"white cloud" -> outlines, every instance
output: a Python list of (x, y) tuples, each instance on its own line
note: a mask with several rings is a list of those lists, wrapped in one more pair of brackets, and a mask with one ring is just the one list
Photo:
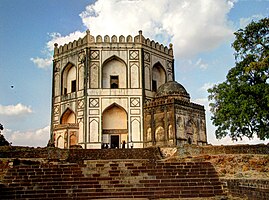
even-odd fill
[(264, 18), (264, 16), (260, 14), (256, 14), (258, 15), (252, 15), (251, 17), (245, 18), (240, 18), (240, 23), (239, 21), (240, 25), (240, 28), (244, 28), (254, 20), (255, 21), (259, 20), (263, 18)]
[(73, 32), (75, 33), (70, 33), (69, 35), (63, 36), (59, 33), (50, 33), (49, 36), (51, 38), (47, 43), (45, 48), (43, 51), (44, 56), (43, 58), (39, 57), (29, 59), (39, 68), (45, 69), (52, 68), (52, 64), (53, 56), (52, 58), (54, 48), (54, 44), (56, 43), (60, 46), (61, 45), (63, 45), (83, 37), (85, 36), (85, 33), (78, 31)]
[(76, 40), (80, 38), (83, 38), (85, 36), (85, 32), (75, 31), (75, 32), (68, 34), (70, 35), (63, 36), (59, 33), (51, 33), (48, 35), (52, 38), (51, 39), (46, 45), (46, 49), (51, 52), (54, 50), (54, 45), (56, 42), (59, 46), (61, 45), (68, 44), (70, 42), (74, 42), (72, 41)]
[(19, 103), (15, 105), (10, 105), (4, 106), (0, 104), (0, 115), (11, 116), (15, 116), (27, 114), (32, 113), (32, 110), (30, 106), (27, 106), (20, 103)]
[(12, 142), (12, 146), (26, 146), (39, 147), (43, 147), (47, 145), (50, 135), (50, 126), (46, 126), (46, 127), (40, 129), (27, 131), (23, 132), (24, 131), (16, 131), (8, 129), (4, 129), (2, 133), (9, 142)]
[(200, 69), (205, 70), (208, 68), (208, 64), (204, 62), (201, 58), (200, 58), (196, 61), (195, 66), (198, 66)]
[(209, 83), (204, 83), (204, 85), (198, 90), (202, 91), (207, 92), (208, 89), (213, 87), (216, 83), (215, 83), (207, 82)]
[(191, 100), (193, 102), (197, 104), (203, 105), (206, 106), (208, 105), (208, 99), (206, 98), (199, 98)]
[(173, 42), (176, 56), (181, 57), (189, 57), (198, 53), (210, 50), (215, 48), (223, 42), (232, 37), (233, 30), (229, 25), (230, 23), (227, 19), (227, 15), (233, 6), (235, 1), (217, 0), (207, 0), (185, 1), (181, 0), (175, 1), (166, 0), (157, 2), (153, 0), (99, 0), (92, 4), (87, 6), (85, 11), (79, 14), (85, 26), (90, 29), (92, 33), (98, 34), (119, 35), (137, 34), (138, 30), (142, 30), (145, 36), (163, 43)]
[(37, 57), (35, 58), (30, 58), (30, 59), (38, 68), (42, 68), (45, 69), (51, 67), (52, 67), (52, 57), (44, 58)]
[[(83, 24), (90, 30), (92, 34), (113, 35), (134, 35), (138, 34), (138, 30), (143, 30), (143, 35), (166, 45), (171, 41), (174, 45), (174, 49), (175, 57), (182, 58), (189, 58), (194, 55), (203, 52), (214, 49), (224, 42), (232, 38), (234, 31), (230, 25), (232, 23), (227, 20), (227, 15), (237, 0), (198, 0), (194, 1), (178, 0), (172, 1), (168, 0), (158, 1), (158, 5), (155, 0), (97, 0), (96, 2), (87, 6), (85, 10), (80, 14)], [(63, 37), (60, 33), (49, 33), (51, 39), (47, 43), (44, 52), (44, 56), (29, 59), (40, 68), (46, 69), (52, 67), (52, 55), (55, 43), (63, 45), (85, 36), (85, 32), (77, 31)], [(195, 64), (204, 70), (209, 66), (201, 60), (200, 63)]]

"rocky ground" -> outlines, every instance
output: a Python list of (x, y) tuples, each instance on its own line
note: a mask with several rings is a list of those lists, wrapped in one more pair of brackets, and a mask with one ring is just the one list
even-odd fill
[(168, 160), (191, 161), (207, 161), (213, 164), (221, 179), (222, 178), (234, 178), (239, 179), (237, 178), (248, 179), (269, 179), (269, 155), (263, 154), (216, 154), (212, 155), (206, 154), (191, 154), (183, 156), (178, 156), (177, 149), (173, 148), (168, 148), (166, 149), (162, 149), (162, 152), (165, 156), (165, 160), (170, 161)]
[(212, 163), (221, 178), (237, 178), (252, 179), (250, 178), (259, 179), (269, 179), (269, 155), (246, 154), (224, 154), (222, 155), (203, 155), (195, 156), (191, 157), (191, 156), (184, 158), (178, 158), (180, 160), (187, 160), (191, 161), (198, 160), (208, 161)]

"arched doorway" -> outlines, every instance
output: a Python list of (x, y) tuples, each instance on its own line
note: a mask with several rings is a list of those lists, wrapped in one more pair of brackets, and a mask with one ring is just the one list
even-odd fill
[(61, 148), (69, 148), (73, 146), (77, 145), (78, 139), (77, 141), (79, 129), (78, 123), (77, 125), (76, 120), (76, 116), (74, 112), (71, 109), (67, 108), (60, 119), (60, 124), (56, 126), (55, 127), (55, 136), (57, 139), (56, 143), (56, 147)]
[(76, 119), (75, 113), (71, 110), (69, 109), (67, 109), (63, 114), (60, 121), (61, 124), (75, 123)]
[(102, 115), (102, 127), (103, 139), (103, 143), (105, 147), (116, 148), (121, 148), (122, 146), (123, 141), (127, 141), (128, 130), (127, 121), (127, 112), (120, 106), (116, 104), (112, 104), (111, 106), (107, 107), (104, 111)]

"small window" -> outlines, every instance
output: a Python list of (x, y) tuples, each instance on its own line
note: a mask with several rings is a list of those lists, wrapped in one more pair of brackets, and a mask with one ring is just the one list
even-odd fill
[(67, 93), (67, 88), (64, 88), (63, 94), (66, 95)]
[(157, 92), (157, 81), (156, 80), (152, 80), (152, 91)]
[(111, 88), (113, 88), (114, 89), (119, 87), (119, 80), (118, 76), (110, 76), (110, 84)]
[(76, 90), (76, 80), (72, 80), (71, 83), (71, 92), (75, 92)]

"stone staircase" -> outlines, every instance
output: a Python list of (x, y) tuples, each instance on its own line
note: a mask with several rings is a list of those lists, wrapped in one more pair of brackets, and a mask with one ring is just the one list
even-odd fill
[(183, 198), (210, 197), (223, 195), (222, 185), (213, 166), (208, 162), (177, 162), (179, 161), (170, 162), (156, 161), (144, 159), (135, 159), (133, 160), (124, 159), (120, 160), (85, 160), (83, 164), (65, 163), (67, 164), (48, 164), (24, 165), (15, 166), (8, 170), (0, 187), (0, 199), (85, 199), (126, 198), (126, 199), (137, 198), (156, 199), (163, 198)]

